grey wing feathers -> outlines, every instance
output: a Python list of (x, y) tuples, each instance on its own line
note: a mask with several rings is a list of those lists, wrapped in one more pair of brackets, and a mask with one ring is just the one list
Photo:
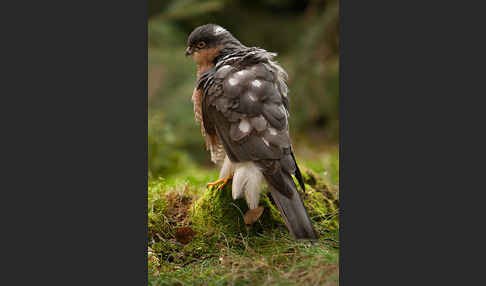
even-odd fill
[(288, 100), (286, 96), (286, 86), (278, 70), (272, 70), (266, 63), (259, 63), (241, 70), (226, 64), (220, 67), (212, 74), (212, 78), (204, 83), (203, 110), (208, 127), (212, 127), (220, 139), (228, 156), (232, 162), (239, 162), (252, 161), (259, 166), (268, 183), (272, 197), (280, 211), (292, 236), (297, 239), (316, 239), (317, 235), (300, 197), (292, 177), (293, 173), (304, 190), (304, 184), (293, 154), (288, 125)]
[[(233, 162), (242, 162), (251, 160), (260, 165), (264, 173), (272, 174), (269, 183), (284, 194), (291, 197), (293, 187), (280, 178), (282, 170), (291, 175), (295, 174), (298, 169), (292, 154), (290, 137), (288, 127), (288, 112), (286, 107), (288, 103), (286, 96), (282, 91), (277, 73), (264, 63), (259, 63), (239, 70), (229, 65), (224, 65), (214, 72), (212, 84), (206, 88), (204, 112), (221, 139), (227, 154)], [(268, 162), (272, 162), (270, 167)]]

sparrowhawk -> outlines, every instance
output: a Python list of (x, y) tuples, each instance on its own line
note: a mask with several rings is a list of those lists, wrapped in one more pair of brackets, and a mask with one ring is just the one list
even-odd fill
[(189, 36), (187, 44), (186, 55), (191, 55), (197, 65), (197, 81), (192, 98), (194, 105), (195, 117), (200, 126), (213, 162), (222, 164), (219, 180), (207, 185), (219, 185), (219, 189), (232, 178), (232, 193), (233, 199), (244, 197), (251, 212), (258, 207), (262, 185), (266, 179), (272, 197), (285, 221), (292, 236), (296, 239), (316, 239), (317, 235), (297, 190), (292, 175), (294, 175), (305, 192), (304, 182), (294, 156), (289, 131), (289, 102), (286, 82), (287, 74), (281, 66), (272, 59), (277, 55), (260, 48), (244, 46), (228, 31), (219, 25), (207, 24), (196, 28)]

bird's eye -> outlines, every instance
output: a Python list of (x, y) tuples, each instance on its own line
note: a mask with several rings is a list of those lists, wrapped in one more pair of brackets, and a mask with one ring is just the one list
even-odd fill
[(206, 45), (207, 44), (203, 41), (200, 41), (197, 45), (198, 48), (204, 48)]

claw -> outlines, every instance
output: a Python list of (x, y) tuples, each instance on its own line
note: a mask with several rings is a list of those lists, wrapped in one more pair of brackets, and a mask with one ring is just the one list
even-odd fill
[(218, 181), (208, 183), (207, 186), (208, 187), (210, 187), (218, 185), (218, 186), (217, 190), (219, 191), (227, 184), (230, 179), (232, 179), (232, 175), (230, 175), (224, 178), (216, 180)]
[(218, 179), (217, 181), (208, 183), (207, 184), (206, 186), (209, 187), (211, 187), (219, 184), (223, 182), (223, 179)]

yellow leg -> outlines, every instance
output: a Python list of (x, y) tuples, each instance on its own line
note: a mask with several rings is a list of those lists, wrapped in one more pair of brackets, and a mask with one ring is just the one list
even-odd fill
[(219, 185), (217, 189), (218, 191), (222, 189), (228, 182), (233, 177), (232, 174), (231, 174), (226, 177), (221, 179), (216, 180), (218, 181), (208, 183), (207, 186), (207, 187), (211, 187), (217, 185)]

